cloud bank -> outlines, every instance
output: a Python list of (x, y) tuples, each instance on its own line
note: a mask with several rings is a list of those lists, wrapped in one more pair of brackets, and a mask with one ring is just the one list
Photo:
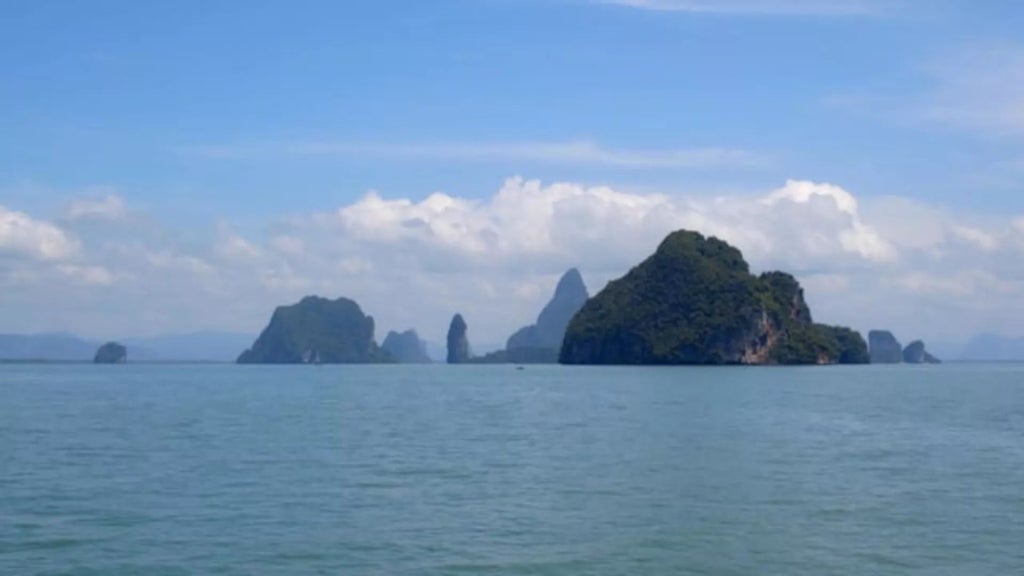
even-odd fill
[(1013, 319), (1023, 317), (1024, 270), (1015, 264), (1024, 256), (1024, 215), (969, 215), (902, 198), (861, 198), (837, 185), (795, 180), (757, 195), (650, 194), (606, 187), (510, 178), (493, 194), (471, 199), (437, 192), (420, 199), (390, 198), (372, 191), (355, 202), (320, 212), (293, 215), (255, 229), (242, 230), (226, 221), (210, 229), (205, 245), (176, 243), (173, 229), (151, 234), (152, 223), (123, 218), (98, 227), (74, 220), (48, 221), (0, 207), (0, 280), (7, 296), (0, 305), (7, 331), (70, 329), (90, 335), (114, 336), (211, 329), (258, 332), (275, 307), (311, 293), (354, 298), (377, 319), (378, 339), (390, 329), (416, 328), (426, 337), (440, 342), (452, 313), (461, 312), (469, 322), (471, 339), (479, 350), (501, 343), (515, 329), (530, 322), (548, 298), (560, 273), (572, 266), (579, 267), (593, 293), (651, 253), (667, 232), (684, 227), (722, 238), (741, 248), (755, 271), (783, 269), (799, 276), (818, 320), (864, 329), (890, 327), (905, 339), (916, 337), (951, 339), (983, 330), (1020, 332)]

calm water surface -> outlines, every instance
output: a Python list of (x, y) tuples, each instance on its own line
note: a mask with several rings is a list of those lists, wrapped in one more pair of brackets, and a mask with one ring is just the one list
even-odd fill
[(505, 574), (614, 575), (637, 574), (846, 574), (1001, 575), (1024, 571), (1024, 365), (763, 369), (488, 367), (5, 366), (0, 366), (0, 574), (106, 575)]

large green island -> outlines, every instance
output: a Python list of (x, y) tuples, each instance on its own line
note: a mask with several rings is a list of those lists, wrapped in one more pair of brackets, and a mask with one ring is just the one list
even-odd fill
[(241, 364), (298, 364), (371, 363), (387, 361), (388, 357), (380, 349), (374, 339), (374, 319), (370, 316), (364, 315), (358, 304), (347, 298), (332, 300), (316, 296), (307, 296), (297, 303), (289, 306), (280, 306), (274, 312), (269, 323), (251, 347), (240, 355), (237, 362)]
[(770, 272), (754, 276), (739, 250), (719, 239), (684, 230), (667, 235), (654, 254), (586, 302), (568, 326), (558, 359), (564, 364), (619, 364), (628, 365), (729, 364), (752, 365), (781, 364), (860, 364), (870, 362), (864, 337), (851, 329), (814, 323), (798, 281), (784, 272)]

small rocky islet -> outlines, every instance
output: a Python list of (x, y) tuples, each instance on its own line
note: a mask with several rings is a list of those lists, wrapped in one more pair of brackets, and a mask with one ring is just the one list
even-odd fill
[(96, 364), (122, 364), (127, 363), (127, 348), (120, 343), (111, 341), (100, 346), (94, 356), (93, 362)]
[(913, 341), (904, 348), (892, 332), (885, 330), (871, 330), (868, 337), (870, 351), (871, 363), (876, 364), (897, 364), (901, 363), (914, 364), (937, 364), (942, 363), (939, 359), (927, 352), (924, 342), (920, 340)]
[[(447, 362), (451, 364), (480, 363), (509, 363), (730, 365), (857, 364), (883, 362), (931, 363), (939, 361), (925, 351), (923, 342), (915, 341), (904, 350), (890, 333), (876, 330), (869, 333), (869, 342), (851, 328), (815, 323), (798, 281), (785, 271), (752, 274), (740, 250), (719, 239), (684, 230), (670, 233), (651, 256), (590, 298), (578, 269), (570, 269), (560, 278), (553, 296), (534, 323), (511, 334), (504, 349), (481, 357), (472, 356), (466, 319), (458, 313), (453, 316), (447, 332)], [(374, 340), (374, 321), (351, 299), (308, 296), (296, 304), (278, 307), (253, 346), (240, 355), (237, 363), (428, 363), (424, 344), (415, 331), (389, 332), (381, 347)]]

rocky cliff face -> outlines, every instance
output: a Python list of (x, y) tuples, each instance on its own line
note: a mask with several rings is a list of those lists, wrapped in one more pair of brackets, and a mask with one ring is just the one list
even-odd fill
[(582, 308), (589, 296), (587, 289), (578, 270), (574, 267), (563, 274), (556, 287), (553, 297), (541, 311), (535, 324), (519, 330), (509, 338), (506, 348), (509, 351), (520, 348), (556, 349), (560, 347), (567, 327), (573, 316)]
[(870, 354), (870, 360), (872, 364), (888, 364), (901, 363), (903, 356), (903, 349), (899, 342), (891, 332), (883, 330), (873, 330), (869, 332), (868, 339)]
[(116, 342), (108, 342), (100, 347), (97, 351), (94, 357), (94, 363), (101, 364), (122, 364), (127, 362), (127, 351), (126, 347)]
[(459, 364), (468, 362), (470, 358), (470, 348), (467, 333), (467, 326), (461, 314), (456, 314), (451, 321), (447, 335), (447, 363), (452, 364)]
[(810, 364), (860, 360), (858, 345), (863, 346), (863, 339), (853, 331), (813, 324), (800, 284), (790, 275), (778, 271), (753, 277), (740, 251), (722, 241), (685, 230), (669, 234), (653, 255), (588, 301), (570, 323), (561, 349), (560, 362), (575, 364)]
[(903, 363), (916, 364), (939, 364), (941, 361), (926, 351), (925, 344), (920, 340), (916, 340), (907, 345), (902, 354)]
[(573, 316), (582, 308), (589, 296), (586, 287), (578, 270), (574, 268), (564, 273), (557, 285), (553, 297), (541, 311), (535, 324), (520, 329), (508, 339), (504, 359), (510, 362), (521, 363), (557, 363), (560, 348), (568, 325)]
[(415, 330), (410, 330), (400, 333), (390, 330), (381, 346), (382, 350), (394, 361), (400, 363), (428, 363), (432, 362), (427, 354), (425, 344), (419, 337)]
[(349, 299), (341, 298), (332, 301), (318, 296), (307, 296), (294, 305), (277, 307), (270, 321), (251, 348), (240, 355), (237, 363), (271, 364), (332, 363), (367, 363), (384, 361), (384, 357), (374, 339), (374, 321), (372, 317), (364, 315), (358, 304)]

